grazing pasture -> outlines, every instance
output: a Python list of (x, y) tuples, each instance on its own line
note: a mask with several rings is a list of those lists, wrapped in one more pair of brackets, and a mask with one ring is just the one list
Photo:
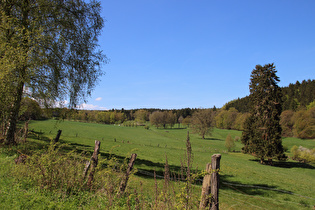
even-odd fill
[[(196, 134), (189, 133), (193, 156), (193, 168), (197, 171), (202, 171), (210, 160), (212, 155), (218, 153), (222, 155), (221, 161), (220, 184), (220, 209), (312, 209), (315, 204), (315, 163), (301, 163), (291, 160), (284, 162), (274, 162), (273, 166), (260, 164), (253, 156), (241, 153), (242, 144), (239, 139), (236, 143), (235, 152), (228, 152), (224, 145), (228, 133), (234, 139), (241, 137), (241, 131), (225, 130), (214, 128), (212, 135), (202, 139)], [(153, 177), (154, 170), (158, 177), (163, 176), (166, 157), (172, 174), (180, 174), (182, 162), (185, 162), (186, 143), (188, 128), (159, 129), (152, 127), (146, 130), (143, 126), (133, 127), (126, 127), (118, 125), (109, 125), (68, 121), (45, 120), (41, 121), (32, 121), (29, 126), (31, 133), (28, 140), (35, 148), (47, 145), (56, 136), (58, 129), (63, 130), (59, 142), (69, 144), (64, 149), (91, 154), (93, 152), (95, 139), (101, 141), (101, 158), (111, 155), (122, 161), (133, 153), (138, 153), (134, 168), (138, 171), (130, 179), (128, 185), (129, 190), (143, 188), (143, 192), (148, 202), (153, 202), (155, 181)], [(29, 202), (29, 196), (34, 204), (26, 204), (30, 207), (38, 207), (40, 202), (58, 207), (62, 206), (60, 199), (62, 200), (64, 206), (89, 207), (94, 204), (95, 199), (85, 204), (79, 201), (68, 198), (64, 200), (53, 197), (53, 195), (32, 197), (32, 193), (37, 194), (31, 190), (24, 189), (25, 195), (20, 192), (22, 186), (17, 186), (16, 181), (11, 178), (5, 177), (10, 167), (14, 167), (13, 154), (1, 153), (0, 192), (0, 206), (7, 207), (14, 203), (21, 206), (21, 202)], [(315, 147), (315, 140), (303, 140), (295, 138), (283, 138), (283, 145), (288, 149), (286, 154), (291, 157), (290, 150), (293, 145), (309, 148)], [(194, 186), (193, 194), (200, 197), (201, 189), (198, 179)], [(157, 181), (158, 184), (164, 183), (162, 179)], [(9, 188), (10, 183), (13, 187)]]

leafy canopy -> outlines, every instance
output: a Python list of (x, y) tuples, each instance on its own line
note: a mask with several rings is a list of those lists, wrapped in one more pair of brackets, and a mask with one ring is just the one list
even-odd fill
[(0, 32), (0, 67), (1, 71), (0, 76), (1, 81), (9, 81), (12, 86), (22, 83), (29, 88), (32, 93), (32, 97), (37, 98), (55, 100), (63, 100), (68, 97), (70, 98), (70, 105), (74, 106), (91, 93), (91, 91), (95, 85), (98, 77), (102, 74), (100, 67), (102, 62), (106, 61), (106, 58), (98, 48), (98, 40), (104, 21), (100, 15), (100, 3), (95, 1), (88, 3), (82, 0), (73, 1), (69, 0), (62, 1), (56, 0), (1, 0), (0, 7), (0, 19), (1, 23)]

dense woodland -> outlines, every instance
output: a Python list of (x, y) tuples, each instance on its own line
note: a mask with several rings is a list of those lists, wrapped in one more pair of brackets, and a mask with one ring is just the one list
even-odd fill
[[(65, 120), (71, 120), (85, 122), (91, 122), (107, 124), (117, 124), (127, 126), (137, 126), (146, 125), (148, 121), (153, 126), (160, 128), (189, 127), (194, 124), (194, 113), (202, 109), (189, 108), (168, 110), (156, 109), (139, 109), (127, 110), (123, 109), (119, 110), (115, 109), (103, 111), (97, 110), (79, 110), (63, 108), (57, 108), (41, 109), (37, 102), (26, 97), (22, 102), (22, 108), (20, 112), (20, 120), (53, 118)], [(291, 84), (287, 87), (282, 87), (282, 95), (283, 101), (282, 106), (283, 110), (281, 116), (282, 136), (287, 137), (295, 136), (301, 138), (315, 138), (315, 80), (304, 81)], [(211, 126), (224, 129), (244, 130), (244, 123), (249, 115), (248, 108), (250, 104), (249, 96), (243, 98), (231, 101), (226, 104), (220, 109), (215, 107), (207, 109), (213, 112), (211, 122)]]
[[(306, 109), (315, 99), (315, 80), (309, 80), (303, 80), (301, 83), (297, 80), (295, 84), (290, 83), (289, 86), (281, 88), (282, 96), (282, 109), (283, 111), (287, 110), (298, 111), (296, 110)], [(250, 106), (249, 108), (250, 100), (249, 96), (245, 97), (236, 99), (229, 102), (225, 105), (226, 110), (227, 109), (231, 109), (229, 108), (233, 107), (240, 112), (245, 113), (245, 112), (249, 112)]]

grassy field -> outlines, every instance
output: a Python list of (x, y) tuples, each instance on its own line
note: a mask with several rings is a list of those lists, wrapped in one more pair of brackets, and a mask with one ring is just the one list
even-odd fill
[[(300, 163), (290, 160), (286, 162), (275, 162), (273, 166), (259, 164), (253, 156), (242, 154), (240, 141), (236, 142), (235, 152), (228, 153), (224, 145), (226, 136), (230, 134), (233, 138), (242, 136), (240, 131), (214, 129), (211, 136), (203, 140), (198, 135), (190, 133), (190, 138), (193, 154), (193, 166), (199, 170), (203, 170), (213, 154), (219, 153), (222, 155), (221, 162), (220, 209), (312, 209), (315, 204), (315, 165)], [(147, 130), (142, 127), (126, 127), (115, 125), (108, 125), (63, 121), (45, 120), (47, 121), (34, 121), (30, 123), (30, 130), (34, 131), (30, 139), (34, 145), (47, 145), (55, 136), (58, 129), (62, 129), (61, 142), (68, 143), (70, 148), (79, 151), (93, 152), (95, 140), (101, 140), (101, 156), (115, 155), (119, 159), (130, 157), (131, 153), (137, 153), (137, 159), (135, 165), (139, 172), (130, 179), (129, 188), (139, 188), (140, 181), (149, 195), (154, 189), (154, 179), (150, 176), (144, 176), (141, 172), (145, 171), (151, 173), (155, 170), (159, 175), (163, 175), (165, 160), (166, 155), (171, 171), (179, 173), (186, 149), (185, 145), (188, 128), (158, 129), (151, 127)], [(26, 194), (33, 195), (30, 191), (21, 192), (20, 186), (16, 184), (10, 178), (4, 177), (7, 172), (9, 164), (13, 164), (14, 157), (7, 154), (1, 154), (0, 176), (0, 198), (0, 202), (7, 202), (5, 198), (11, 198), (10, 204), (22, 202), (14, 197)], [(315, 140), (303, 140), (295, 138), (283, 138), (283, 145), (289, 149), (294, 145), (310, 148), (315, 147)], [(46, 202), (56, 208), (60, 207), (56, 199), (46, 197), (33, 198), (31, 207), (36, 207), (36, 202)], [(68, 200), (61, 206), (84, 206), (74, 198), (73, 202)], [(194, 189), (197, 196), (201, 193), (201, 186), (197, 184)], [(9, 184), (13, 184), (13, 188), (8, 188)], [(23, 202), (31, 202), (28, 198)], [(288, 150), (287, 155), (291, 155)]]

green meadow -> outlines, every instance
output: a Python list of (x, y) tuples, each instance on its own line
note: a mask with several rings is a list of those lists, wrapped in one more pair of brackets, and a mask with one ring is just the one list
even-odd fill
[[(284, 162), (275, 161), (273, 165), (262, 165), (252, 156), (241, 153), (242, 143), (238, 140), (234, 152), (228, 152), (224, 145), (228, 133), (234, 139), (240, 139), (242, 131), (215, 129), (204, 140), (196, 134), (189, 132), (193, 156), (193, 168), (197, 171), (204, 170), (206, 164), (211, 161), (211, 156), (218, 153), (222, 155), (221, 161), (220, 184), (220, 209), (312, 209), (315, 204), (315, 163), (301, 163), (291, 160)], [(171, 129), (157, 129), (152, 126), (147, 130), (143, 126), (133, 127), (126, 127), (118, 125), (109, 125), (68, 121), (44, 120), (41, 121), (31, 121), (29, 128), (32, 132), (27, 141), (35, 148), (46, 147), (55, 136), (58, 130), (62, 130), (60, 142), (68, 144), (67, 149), (90, 154), (93, 152), (95, 139), (101, 141), (101, 157), (115, 156), (122, 161), (133, 153), (137, 153), (137, 159), (134, 166), (137, 171), (130, 179), (128, 185), (129, 189), (139, 189), (140, 182), (148, 199), (153, 195), (155, 181), (152, 175), (156, 170), (157, 175), (163, 176), (166, 157), (172, 173), (180, 174), (181, 166), (185, 159), (187, 133), (190, 129), (176, 126)], [(36, 194), (36, 190), (20, 187), (15, 179), (5, 176), (9, 173), (10, 167), (14, 167), (15, 153), (2, 152), (0, 156), (1, 160), (0, 184), (0, 207), (18, 207), (15, 209), (32, 208), (39, 208), (42, 203), (48, 208), (70, 208), (75, 207), (90, 208), (93, 203), (86, 204), (75, 201), (58, 199), (53, 196), (49, 197)], [(308, 148), (314, 148), (315, 140), (303, 140), (296, 138), (283, 138), (283, 145), (287, 150), (286, 155), (291, 156), (290, 150), (293, 145), (302, 146)], [(198, 196), (201, 192), (201, 184), (197, 181), (192, 192)], [(30, 202), (27, 207), (21, 202)], [(162, 179), (157, 182), (162, 183)], [(23, 198), (18, 199), (19, 195)]]

